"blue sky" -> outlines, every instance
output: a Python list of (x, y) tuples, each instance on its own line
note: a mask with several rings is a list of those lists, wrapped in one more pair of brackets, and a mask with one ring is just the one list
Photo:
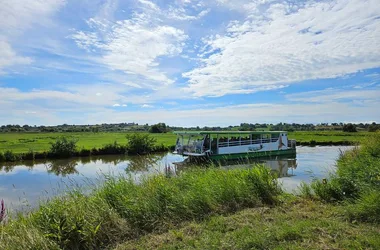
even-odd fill
[(187, 126), (221, 126), (237, 124), (243, 122), (258, 123), (296, 122), (301, 123), (342, 122), (380, 122), (380, 6), (378, 0), (277, 1), (273, 0), (175, 0), (171, 1), (127, 0), (34, 0), (0, 1), (0, 124), (28, 124), (35, 125), (115, 123), (122, 122), (154, 123), (165, 122), (170, 125)]

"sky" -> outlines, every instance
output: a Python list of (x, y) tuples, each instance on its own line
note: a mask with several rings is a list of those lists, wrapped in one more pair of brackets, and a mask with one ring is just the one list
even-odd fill
[(271, 0), (155, 0), (0, 0), (0, 125), (13, 124), (43, 125), (136, 122), (140, 124), (164, 122), (172, 126), (225, 126), (243, 123), (269, 123), (380, 122), (380, 0), (336, 0), (314, 1), (290, 0), (283, 1)]

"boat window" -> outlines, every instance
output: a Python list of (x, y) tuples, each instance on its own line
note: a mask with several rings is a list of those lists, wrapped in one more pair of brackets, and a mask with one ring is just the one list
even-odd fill
[[(280, 134), (281, 133), (273, 133), (271, 136), (271, 138), (279, 138)], [(281, 136), (283, 135), (282, 133)]]

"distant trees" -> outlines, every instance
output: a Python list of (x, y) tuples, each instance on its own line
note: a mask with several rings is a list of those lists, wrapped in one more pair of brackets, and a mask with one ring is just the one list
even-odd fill
[(346, 124), (344, 124), (343, 127), (343, 132), (357, 132), (356, 126), (354, 124), (350, 123)]
[(241, 123), (240, 126), (239, 130), (242, 131), (254, 131), (255, 129), (255, 125), (250, 123)]
[(155, 124), (150, 127), (149, 132), (152, 133), (164, 133), (168, 132), (168, 128), (165, 123), (157, 123), (159, 124)]
[(95, 133), (102, 132), (129, 132), (136, 131), (155, 133), (165, 133), (172, 130), (207, 131), (248, 131), (261, 130), (284, 131), (312, 131), (316, 130), (320, 131), (329, 130), (342, 131), (344, 126), (344, 131), (354, 132), (355, 130), (360, 131), (375, 131), (380, 129), (380, 124), (372, 123), (358, 123), (349, 125), (342, 123), (321, 123), (317, 124), (307, 123), (303, 124), (295, 123), (279, 123), (275, 124), (269, 123), (242, 123), (238, 125), (231, 125), (223, 127), (217, 126), (206, 126), (202, 127), (198, 126), (190, 127), (181, 127), (169, 126), (164, 123), (158, 123), (153, 125), (145, 124), (138, 124), (133, 122), (131, 123), (102, 124), (86, 125), (72, 125), (64, 124), (55, 126), (15, 125), (4, 125), (0, 126), (0, 133), (13, 132), (17, 133), (22, 132), (47, 132), (51, 133), (58, 132), (65, 132), (69, 133), (76, 132), (91, 132)]
[(374, 121), (370, 126), (369, 124), (368, 131), (371, 132), (377, 132), (375, 131), (380, 130), (380, 124), (376, 124)]

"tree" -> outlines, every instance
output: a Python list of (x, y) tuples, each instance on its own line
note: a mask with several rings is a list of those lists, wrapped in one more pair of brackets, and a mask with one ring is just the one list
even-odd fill
[(355, 125), (351, 124), (353, 123), (347, 123), (349, 124), (344, 124), (343, 127), (343, 131), (346, 132), (357, 132)]
[(380, 130), (380, 124), (376, 124), (374, 121), (370, 126), (369, 124), (368, 131), (371, 132), (377, 132), (375, 131)]
[(150, 133), (165, 133), (169, 130), (168, 129), (165, 123), (157, 123), (159, 124), (152, 125), (149, 130)]

